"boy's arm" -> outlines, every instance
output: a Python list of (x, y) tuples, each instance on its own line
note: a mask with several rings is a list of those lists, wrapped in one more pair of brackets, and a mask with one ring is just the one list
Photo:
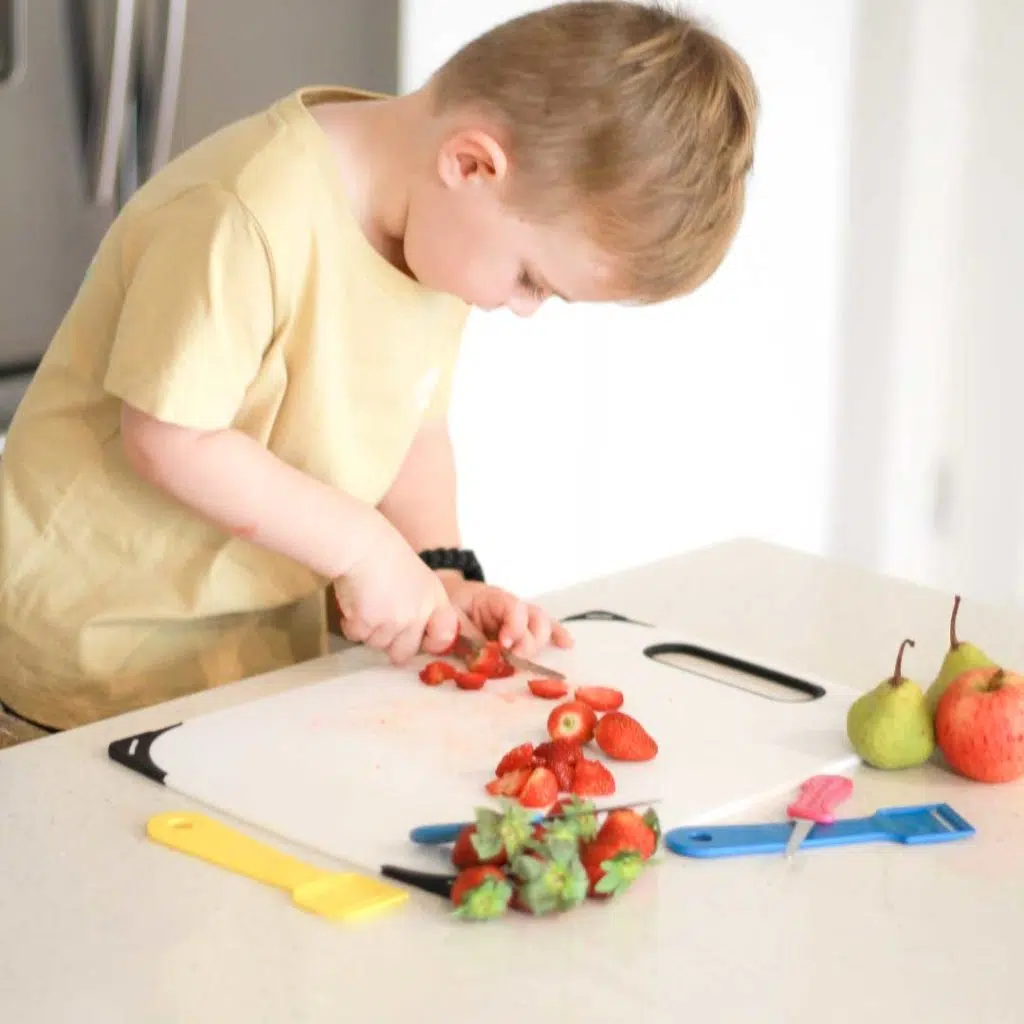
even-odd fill
[(417, 434), (395, 479), (379, 506), (380, 511), (399, 531), (415, 551), (444, 547), (459, 547), (461, 542), (456, 510), (456, 475), (453, 451), (446, 420), (442, 418), (427, 420)]
[(333, 580), (347, 573), (355, 562), (381, 543), (388, 544), (387, 534), (395, 532), (376, 509), (288, 465), (246, 435), (234, 430), (199, 431), (159, 421), (125, 403), (122, 414), (122, 441), (127, 458), (138, 474), (221, 528), (295, 560), (327, 580)]

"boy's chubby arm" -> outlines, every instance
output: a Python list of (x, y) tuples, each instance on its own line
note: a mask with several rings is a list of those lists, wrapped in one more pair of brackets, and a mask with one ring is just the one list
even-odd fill
[[(417, 552), (434, 548), (461, 546), (456, 503), (456, 470), (447, 422), (443, 417), (427, 420), (418, 433), (395, 480), (378, 508), (406, 539), (412, 550)], [(442, 571), (436, 574), (441, 578), (452, 601), (486, 636), (498, 639), (504, 647), (523, 657), (529, 657), (549, 643), (569, 648), (573, 641), (567, 630), (535, 605), (529, 604), (500, 588), (464, 579), (458, 572)]]
[(343, 629), (348, 638), (385, 651), (399, 665), (422, 650), (439, 654), (454, 641), (459, 619), (437, 575), (424, 565), (397, 528), (380, 511), (288, 465), (245, 434), (230, 429), (201, 431), (163, 422), (123, 402), (121, 424), (123, 449), (131, 466), (143, 478), (226, 531), (295, 560), (323, 578), (335, 581)]

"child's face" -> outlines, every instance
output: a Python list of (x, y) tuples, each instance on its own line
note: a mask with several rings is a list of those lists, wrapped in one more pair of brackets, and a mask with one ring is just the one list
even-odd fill
[(420, 183), (411, 194), (404, 243), (404, 254), (410, 270), (423, 285), (453, 294), (469, 304), (486, 310), (505, 308), (520, 316), (531, 316), (553, 294), (568, 301), (598, 302), (620, 297), (614, 294), (611, 265), (568, 219), (552, 225), (531, 223), (503, 202), (502, 194), (507, 191), (507, 163), (492, 138), (468, 138), (457, 137), (441, 152), (437, 176)]

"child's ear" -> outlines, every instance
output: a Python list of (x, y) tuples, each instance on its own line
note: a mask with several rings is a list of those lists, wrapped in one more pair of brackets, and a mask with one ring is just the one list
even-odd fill
[(508, 170), (508, 160), (504, 149), (493, 135), (481, 130), (461, 130), (449, 136), (442, 144), (438, 156), (438, 172), (446, 188), (455, 189), (470, 184), (499, 184), (504, 181)]

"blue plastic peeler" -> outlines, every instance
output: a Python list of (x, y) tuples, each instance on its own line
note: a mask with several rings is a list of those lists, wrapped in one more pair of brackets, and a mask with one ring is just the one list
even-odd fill
[[(847, 819), (813, 827), (801, 844), (801, 849), (838, 846), (875, 842), (893, 842), (908, 845), (920, 845), (947, 842), (974, 836), (976, 830), (946, 803), (880, 809), (869, 817)], [(664, 847), (681, 856), (710, 858), (777, 853), (784, 852), (794, 826), (791, 822), (748, 825), (674, 828), (664, 834)]]

